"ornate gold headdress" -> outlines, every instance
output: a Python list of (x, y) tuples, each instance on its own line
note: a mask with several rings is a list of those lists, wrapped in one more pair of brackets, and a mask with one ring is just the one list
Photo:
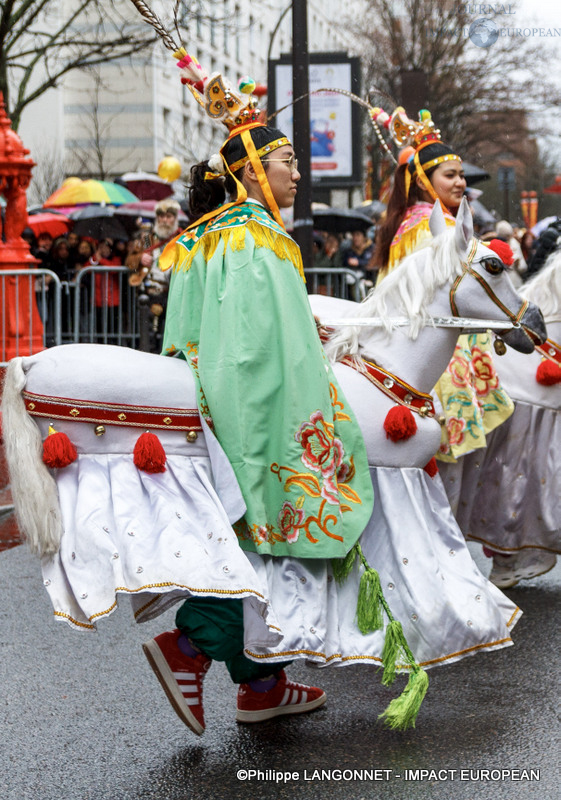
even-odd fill
[[(211, 171), (205, 176), (209, 179), (215, 179), (229, 173), (235, 181), (237, 189), (236, 199), (231, 205), (242, 203), (248, 198), (244, 185), (234, 175), (248, 160), (252, 164), (270, 211), (278, 223), (285, 227), (268, 181), (260, 157), (290, 142), (286, 137), (278, 137), (257, 151), (250, 132), (255, 127), (266, 127), (259, 120), (260, 112), (257, 106), (257, 99), (252, 95), (256, 83), (250, 78), (242, 78), (237, 88), (233, 87), (226, 77), (219, 73), (208, 74), (196, 58), (186, 52), (185, 48), (177, 45), (160, 20), (142, 0), (131, 0), (142, 16), (157, 32), (166, 47), (171, 50), (181, 72), (181, 80), (212, 121), (226, 126), (229, 136), (220, 149), (220, 155), (210, 156)], [(233, 137), (237, 135), (241, 137), (247, 155), (229, 166), (224, 155), (224, 148)], [(210, 212), (208, 218), (219, 212)]]
[[(418, 177), (425, 189), (435, 201), (439, 199), (427, 176), (426, 171), (446, 161), (455, 160), (461, 162), (461, 158), (441, 142), (440, 130), (436, 128), (430, 112), (426, 109), (420, 109), (419, 114), (419, 120), (415, 121), (408, 118), (404, 108), (399, 105), (390, 116), (384, 110), (378, 107), (371, 109), (370, 114), (373, 121), (387, 130), (394, 141), (399, 147), (413, 147), (412, 165), (408, 168), (405, 174), (405, 181), (406, 193), (408, 197), (412, 177)], [(422, 163), (420, 154), (426, 146), (439, 144), (442, 151)]]

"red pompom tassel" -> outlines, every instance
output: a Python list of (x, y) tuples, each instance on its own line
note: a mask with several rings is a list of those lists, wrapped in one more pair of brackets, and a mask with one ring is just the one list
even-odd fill
[(539, 384), (546, 385), (553, 385), (561, 382), (561, 367), (556, 362), (546, 359), (541, 362), (538, 367), (536, 373), (536, 379)]
[(49, 434), (43, 443), (43, 461), (49, 468), (62, 468), (66, 467), (77, 459), (78, 454), (76, 448), (67, 435), (63, 432), (56, 432), (53, 427), (49, 427)]
[(406, 440), (415, 435), (418, 426), (410, 409), (403, 406), (394, 406), (388, 413), (384, 422), (384, 428), (387, 438), (395, 442), (402, 440)]
[(423, 468), (432, 479), (438, 472), (438, 467), (437, 462), (435, 457), (432, 457), (430, 461)]
[(133, 453), (133, 459), (135, 466), (139, 469), (149, 473), (160, 473), (165, 471), (166, 456), (165, 451), (160, 441), (156, 435), (150, 432), (145, 432), (140, 436), (135, 445)]
[(494, 238), (489, 242), (484, 242), (487, 247), (495, 252), (506, 266), (511, 266), (514, 261), (514, 254), (509, 244), (502, 240)]

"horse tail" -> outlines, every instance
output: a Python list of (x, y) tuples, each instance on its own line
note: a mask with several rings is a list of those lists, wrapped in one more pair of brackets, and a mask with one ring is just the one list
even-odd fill
[(42, 439), (39, 429), (27, 412), (22, 394), (26, 381), (22, 357), (11, 359), (6, 370), (2, 399), (2, 410), (3, 436), (12, 494), (19, 529), (25, 536), (31, 551), (40, 555), (52, 555), (58, 551), (63, 530), (61, 513), (56, 484), (54, 479), (42, 460)]

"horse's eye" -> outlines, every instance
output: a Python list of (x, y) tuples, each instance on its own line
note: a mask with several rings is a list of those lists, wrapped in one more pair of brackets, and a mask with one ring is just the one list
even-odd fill
[(505, 268), (503, 263), (498, 259), (492, 258), (482, 260), (483, 267), (489, 274), (495, 275), (500, 274)]

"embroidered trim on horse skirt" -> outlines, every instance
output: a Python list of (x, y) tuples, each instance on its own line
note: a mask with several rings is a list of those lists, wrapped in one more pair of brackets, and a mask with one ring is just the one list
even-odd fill
[(28, 413), (32, 416), (91, 423), (182, 431), (202, 431), (198, 409), (160, 408), (95, 402), (59, 397), (50, 397), (24, 391), (23, 395)]

